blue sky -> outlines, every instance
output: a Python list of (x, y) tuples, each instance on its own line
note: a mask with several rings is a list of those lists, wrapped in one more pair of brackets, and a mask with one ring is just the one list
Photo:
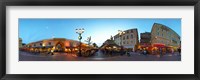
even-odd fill
[(105, 40), (109, 39), (111, 35), (113, 36), (117, 34), (118, 32), (118, 30), (125, 30), (135, 28), (139, 29), (138, 30), (138, 35), (140, 35), (140, 33), (146, 32), (150, 32), (153, 24), (155, 23), (159, 23), (167, 26), (174, 30), (177, 34), (181, 36), (181, 19), (175, 18), (166, 18), (161, 19), (147, 18), (137, 18), (139, 19), (133, 18), (79, 18), (55, 19), (52, 18), (48, 19), (28, 18), (20, 18), (19, 21), (19, 37), (22, 38), (23, 42), (23, 43), (28, 43), (45, 39), (48, 39), (53, 37), (56, 38), (64, 38), (69, 39), (78, 40), (78, 34), (76, 34), (75, 29), (80, 28), (84, 28), (85, 30), (86, 31), (82, 34), (83, 38), (82, 41), (84, 41), (88, 38), (87, 37), (91, 36), (91, 40), (96, 43), (100, 46)]

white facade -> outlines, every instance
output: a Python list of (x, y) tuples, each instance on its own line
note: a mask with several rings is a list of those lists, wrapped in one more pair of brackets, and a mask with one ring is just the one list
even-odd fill
[(136, 45), (138, 45), (139, 42), (138, 37), (138, 33), (137, 29), (130, 29), (128, 30), (123, 31), (125, 32), (125, 33), (121, 35), (118, 34), (114, 36), (114, 40), (117, 45), (122, 46), (125, 48), (133, 48), (134, 49)]

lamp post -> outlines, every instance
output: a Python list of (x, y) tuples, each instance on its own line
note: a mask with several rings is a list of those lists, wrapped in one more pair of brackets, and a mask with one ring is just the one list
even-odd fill
[(121, 38), (120, 41), (120, 46), (122, 46), (122, 35), (126, 33), (125, 32), (121, 30), (118, 30), (118, 33)]
[(81, 56), (81, 42), (82, 36), (81, 35), (84, 31), (84, 28), (79, 28), (81, 29), (76, 29), (76, 33), (79, 34), (78, 38), (79, 40), (80, 45), (79, 46), (79, 51), (78, 56)]

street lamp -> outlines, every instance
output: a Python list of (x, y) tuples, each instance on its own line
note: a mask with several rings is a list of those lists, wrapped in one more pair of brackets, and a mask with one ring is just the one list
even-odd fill
[(80, 45), (79, 46), (79, 51), (78, 56), (81, 56), (81, 42), (82, 36), (81, 35), (84, 31), (84, 28), (79, 28), (81, 29), (76, 29), (76, 33), (79, 34), (78, 38), (79, 40)]
[(122, 35), (126, 33), (125, 32), (121, 30), (118, 30), (118, 33), (121, 38), (120, 41), (120, 46), (122, 46)]

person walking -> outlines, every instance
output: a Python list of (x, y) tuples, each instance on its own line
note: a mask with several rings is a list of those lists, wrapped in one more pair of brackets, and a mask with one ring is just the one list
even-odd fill
[(127, 56), (130, 57), (130, 52), (126, 51)]
[(147, 51), (144, 47), (143, 53), (147, 58)]
[(159, 49), (160, 55), (161, 58), (162, 56), (162, 48)]

